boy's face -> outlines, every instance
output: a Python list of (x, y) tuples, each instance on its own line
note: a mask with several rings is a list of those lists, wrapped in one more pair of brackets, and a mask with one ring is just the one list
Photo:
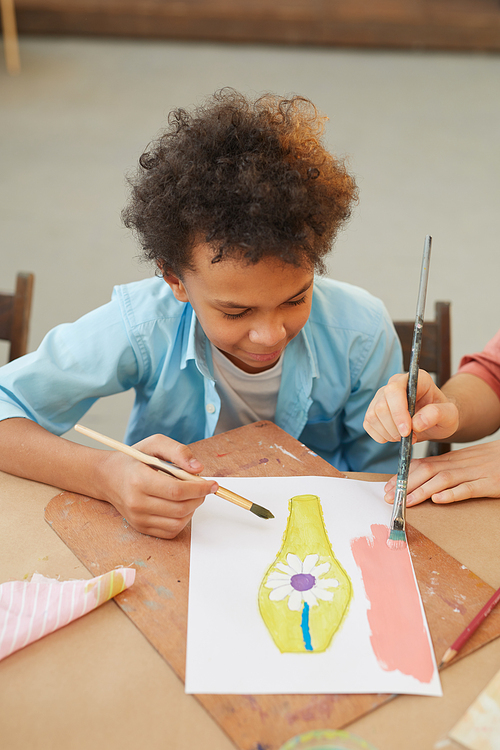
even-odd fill
[(282, 263), (274, 259), (265, 259), (255, 264), (249, 264), (230, 257), (212, 265), (213, 252), (208, 245), (200, 244), (193, 249), (194, 270), (185, 272), (182, 280), (172, 275), (163, 276), (177, 299), (184, 302), (190, 302), (208, 339), (238, 367), (247, 373), (256, 373), (270, 368), (276, 363), (287, 345), (299, 332), (305, 324), (310, 314), (313, 288), (313, 270)]

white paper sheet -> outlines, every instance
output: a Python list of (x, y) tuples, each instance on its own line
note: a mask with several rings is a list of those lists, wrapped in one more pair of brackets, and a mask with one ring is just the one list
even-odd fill
[[(376, 657), (370, 639), (369, 608), (363, 578), (351, 551), (351, 540), (360, 537), (370, 537), (372, 524), (390, 524), (391, 507), (383, 501), (383, 484), (325, 477), (225, 478), (223, 486), (274, 512), (275, 519), (265, 520), (211, 494), (194, 515), (192, 533), (186, 673), (186, 693), (241, 694), (405, 693), (440, 696), (441, 687), (426, 621), (423, 614), (424, 644), (431, 667), (431, 680), (424, 682), (397, 669), (385, 669)], [(352, 581), (353, 596), (347, 616), (324, 653), (282, 653), (275, 644), (259, 612), (258, 593), (262, 580), (281, 547), (288, 516), (289, 498), (302, 494), (314, 494), (320, 497), (326, 528), (334, 554)], [(414, 592), (423, 611), (415, 579)], [(397, 607), (398, 592), (394, 590), (394, 602)], [(407, 649), (413, 649), (416, 644), (408, 642)]]

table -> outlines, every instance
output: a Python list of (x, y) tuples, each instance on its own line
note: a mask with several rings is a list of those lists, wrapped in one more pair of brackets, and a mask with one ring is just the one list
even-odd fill
[[(0, 741), (3, 750), (43, 750), (61, 748), (75, 750), (124, 750), (140, 748), (178, 750), (234, 750), (234, 746), (193, 697), (184, 694), (182, 682), (116, 605), (111, 601), (94, 612), (0, 662)], [(431, 750), (445, 735), (500, 667), (500, 638), (442, 672), (443, 698), (401, 696), (351, 724), (349, 729), (383, 750)], [(88, 578), (92, 576), (45, 522), (43, 510), (59, 489), (0, 473), (0, 580), (23, 579), (35, 572), (62, 578)], [(500, 568), (497, 551), (500, 534), (500, 500), (482, 499), (441, 507), (427, 503), (407, 510), (409, 522), (495, 588), (500, 587)], [(381, 480), (384, 476), (351, 474), (354, 479)], [(450, 743), (445, 748), (459, 747)]]

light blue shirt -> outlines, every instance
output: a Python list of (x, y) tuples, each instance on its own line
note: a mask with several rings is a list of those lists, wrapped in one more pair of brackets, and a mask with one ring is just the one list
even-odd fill
[[(210, 345), (190, 304), (177, 301), (163, 279), (155, 278), (115, 287), (111, 301), (70, 324), (61, 324), (48, 333), (38, 350), (0, 368), (0, 418), (27, 417), (58, 436), (70, 430), (98, 398), (134, 388), (136, 395), (125, 438), (129, 445), (158, 432), (186, 444), (214, 435), (221, 404), (215, 385)], [(305, 326), (285, 349), (275, 423), (342, 471), (396, 471), (398, 444), (377, 444), (363, 431), (364, 414), (378, 388), (385, 384), (391, 375), (402, 370), (401, 346), (387, 312), (382, 303), (361, 288), (321, 277), (315, 281), (311, 314)]]

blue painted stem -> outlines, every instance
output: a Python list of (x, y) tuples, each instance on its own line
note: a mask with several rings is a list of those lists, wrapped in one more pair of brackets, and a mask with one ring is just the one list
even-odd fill
[(301, 621), (301, 627), (303, 635), (304, 642), (306, 650), (311, 651), (313, 650), (309, 628), (309, 606), (307, 602), (304, 602)]

